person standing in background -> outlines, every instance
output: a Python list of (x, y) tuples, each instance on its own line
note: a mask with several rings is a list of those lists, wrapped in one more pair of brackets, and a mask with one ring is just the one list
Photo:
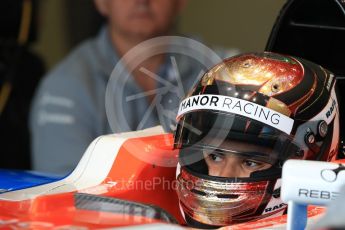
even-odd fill
[[(66, 58), (44, 78), (37, 93), (32, 107), (30, 127), (32, 134), (32, 160), (34, 170), (62, 174), (66, 174), (74, 169), (90, 142), (100, 135), (112, 133), (107, 119), (105, 105), (105, 93), (108, 80), (115, 65), (125, 53), (138, 44), (148, 39), (160, 36), (174, 34), (174, 24), (179, 13), (185, 6), (187, 0), (94, 0), (97, 10), (106, 18), (107, 22), (96, 37), (81, 44)], [(148, 77), (136, 68), (131, 74), (131, 79), (124, 90), (126, 94), (137, 94), (153, 91), (157, 88), (158, 82), (154, 79)], [(136, 130), (144, 113), (148, 110), (153, 99), (152, 95), (136, 101), (126, 104), (127, 117), (131, 130)], [(140, 66), (169, 80), (174, 81), (169, 75), (169, 65), (164, 55), (156, 55), (145, 60)], [(184, 66), (179, 69), (182, 81), (186, 89), (190, 88), (200, 71), (200, 67), (185, 60), (176, 60)], [(156, 111), (151, 113), (146, 122), (140, 128), (146, 128), (161, 124)]]

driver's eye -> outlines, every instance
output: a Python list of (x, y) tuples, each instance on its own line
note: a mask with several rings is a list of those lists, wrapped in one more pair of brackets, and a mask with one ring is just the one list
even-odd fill
[(261, 168), (265, 166), (266, 164), (261, 162), (250, 160), (243, 160), (243, 165), (247, 168), (252, 170), (256, 169), (254, 170)]
[(220, 162), (224, 160), (224, 155), (215, 153), (212, 153), (208, 154), (209, 159), (215, 162)]
[(245, 160), (244, 163), (247, 167), (256, 167), (260, 164), (257, 162), (249, 160)]

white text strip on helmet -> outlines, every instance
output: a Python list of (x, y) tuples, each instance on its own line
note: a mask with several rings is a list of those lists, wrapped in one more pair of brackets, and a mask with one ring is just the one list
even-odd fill
[(184, 114), (197, 110), (208, 110), (221, 111), (239, 115), (250, 118), (268, 125), (281, 131), (287, 134), (290, 134), (294, 124), (294, 120), (287, 116), (276, 111), (257, 104), (252, 102), (237, 98), (228, 96), (205, 94), (201, 95), (198, 95), (186, 98), (180, 104), (177, 117), (178, 118)]

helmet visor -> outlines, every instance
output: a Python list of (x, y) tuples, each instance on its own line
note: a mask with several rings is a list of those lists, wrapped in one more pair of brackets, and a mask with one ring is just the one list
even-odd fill
[(282, 163), (287, 159), (294, 158), (300, 158), (306, 148), (304, 142), (298, 142), (292, 139), (290, 135), (260, 122), (237, 115), (226, 113), (211, 111), (199, 111), (196, 113), (187, 113), (179, 119), (177, 129), (175, 136), (175, 148), (180, 148), (180, 164), (184, 166), (195, 167), (196, 172), (205, 173), (205, 163), (209, 168), (211, 163), (221, 165), (219, 162), (226, 159), (239, 164), (247, 165), (253, 172), (269, 168), (270, 166), (281, 167)]

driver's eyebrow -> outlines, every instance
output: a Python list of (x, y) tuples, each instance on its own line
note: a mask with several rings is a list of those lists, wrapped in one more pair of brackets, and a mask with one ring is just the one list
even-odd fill
[(249, 157), (264, 157), (266, 158), (270, 156), (270, 155), (271, 154), (257, 151), (242, 151), (232, 150), (221, 148), (207, 148), (207, 150), (214, 152), (225, 154), (238, 154), (242, 156)]
[(236, 156), (243, 158), (261, 162), (265, 163), (274, 164), (275, 160), (272, 157), (270, 153), (268, 153), (257, 151), (239, 151), (226, 149), (219, 147), (218, 148), (214, 147), (207, 147), (209, 148), (204, 148), (204, 153), (207, 154), (215, 153), (223, 155), (227, 155), (236, 154)]
[(275, 161), (271, 156), (270, 154), (261, 152), (257, 152), (253, 151), (254, 152), (244, 152), (240, 153), (240, 157), (251, 160), (256, 161), (262, 162), (263, 163), (267, 163), (272, 165), (276, 162)]
[(266, 158), (270, 156), (270, 154), (262, 152), (254, 151), (248, 151), (244, 152), (237, 152), (241, 155), (248, 157), (266, 157)]
[(265, 163), (273, 164), (274, 163), (272, 158), (269, 153), (260, 152), (256, 151), (244, 151), (246, 152), (236, 151), (226, 150), (218, 148), (216, 149), (213, 150), (213, 151), (223, 155), (227, 155), (236, 154), (236, 156), (241, 157), (239, 158), (245, 159), (262, 162)]

